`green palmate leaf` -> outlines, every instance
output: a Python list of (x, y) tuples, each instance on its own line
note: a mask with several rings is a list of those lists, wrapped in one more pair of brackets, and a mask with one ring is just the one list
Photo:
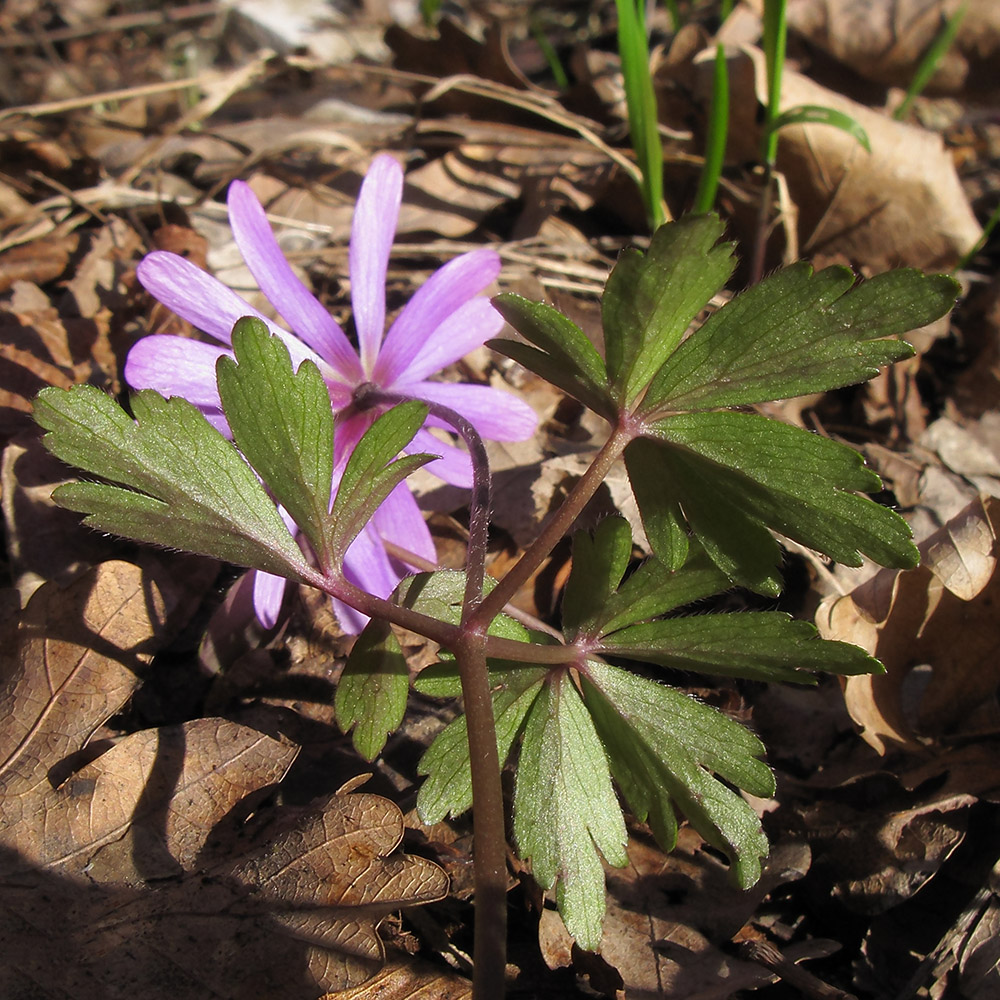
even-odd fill
[(340, 482), (332, 512), (331, 547), (341, 558), (354, 539), (389, 494), (402, 480), (435, 457), (424, 453), (395, 458), (411, 440), (426, 419), (428, 407), (418, 401), (409, 401), (394, 407), (378, 418), (363, 436), (351, 454)]
[(68, 390), (47, 387), (35, 400), (35, 420), (49, 432), (44, 439), (45, 446), (61, 460), (118, 485), (82, 482), (60, 487), (53, 496), (60, 505), (86, 514), (85, 523), (101, 530), (158, 545), (199, 553), (301, 581), (314, 575), (267, 494), (235, 447), (218, 433), (195, 407), (181, 398), (165, 399), (149, 389), (132, 396), (133, 419), (106, 394), (91, 386), (78, 386)]
[(734, 267), (731, 244), (716, 245), (724, 227), (716, 216), (690, 216), (664, 226), (654, 233), (648, 251), (624, 250), (608, 280), (602, 301), (607, 367), (615, 400), (623, 406), (630, 406), (675, 349), (694, 318), (728, 279)]
[(520, 854), (531, 859), (534, 878), (545, 889), (555, 886), (558, 906), (566, 926), (581, 947), (591, 951), (599, 948), (605, 907), (604, 874), (598, 850), (611, 865), (622, 867), (628, 862), (625, 850), (627, 835), (622, 813), (612, 788), (607, 759), (591, 717), (566, 671), (535, 697), (525, 725), (515, 791), (514, 831)]
[(494, 296), (493, 304), (507, 321), (535, 347), (504, 339), (490, 340), (487, 345), (543, 377), (609, 420), (614, 420), (616, 408), (610, 396), (603, 359), (580, 328), (552, 307), (509, 293)]
[(328, 391), (317, 366), (306, 360), (295, 375), (288, 351), (281, 339), (270, 334), (263, 321), (246, 317), (235, 324), (232, 341), (236, 360), (222, 355), (217, 364), (217, 379), (222, 406), (237, 445), (273, 494), (309, 539), (323, 566), (329, 557), (327, 537), (333, 465), (333, 414)]
[(870, 142), (866, 131), (855, 119), (843, 112), (829, 107), (816, 105), (798, 105), (787, 110), (779, 115), (774, 121), (771, 128), (776, 131), (786, 126), (798, 124), (822, 124), (837, 128), (853, 137), (867, 152), (871, 153)]
[[(441, 821), (446, 815), (458, 816), (472, 806), (472, 788), (466, 716), (462, 715), (450, 724), (437, 736), (421, 759), (417, 771), (427, 777), (418, 794), (417, 809), (423, 822), (431, 824)], [(509, 666), (499, 669), (490, 669), (490, 675), (499, 759), (503, 765), (522, 726), (524, 719), (541, 689), (547, 672), (547, 667), (531, 666)], [(415, 683), (417, 691), (436, 696), (453, 696), (458, 694), (459, 682), (457, 670), (453, 664), (442, 664), (440, 671), (433, 667), (422, 672)]]
[(671, 803), (676, 803), (703, 838), (729, 855), (737, 883), (745, 889), (760, 878), (762, 860), (769, 850), (759, 819), (746, 802), (711, 773), (757, 796), (773, 795), (774, 777), (760, 758), (765, 748), (748, 730), (689, 696), (598, 661), (589, 661), (582, 679), (587, 707), (606, 748), (614, 777), (634, 814), (641, 819), (648, 819), (658, 841), (665, 850), (673, 848), (677, 830)]
[[(780, 591), (779, 550), (767, 527), (843, 563), (859, 566), (862, 552), (883, 565), (912, 567), (920, 560), (907, 525), (897, 514), (851, 491), (871, 492), (880, 488), (879, 476), (864, 466), (862, 457), (851, 449), (818, 435), (753, 414), (722, 411), (673, 415), (655, 422), (647, 431), (655, 441), (626, 449), (626, 464), (644, 521), (671, 516), (678, 508), (715, 563), (734, 581), (764, 594), (776, 595)], [(655, 531), (649, 537), (656, 548)]]
[(335, 711), (338, 724), (344, 733), (353, 731), (353, 745), (366, 760), (371, 761), (382, 751), (388, 734), (398, 727), (404, 717), (409, 684), (409, 671), (405, 657), (389, 623), (382, 620), (373, 619), (367, 625), (355, 643), (338, 683), (335, 699)]
[(685, 605), (728, 590), (732, 582), (709, 558), (707, 554), (695, 542), (686, 562), (680, 570), (672, 571), (657, 558), (649, 558), (628, 578), (608, 600), (588, 631), (595, 637), (608, 634), (628, 625), (660, 616)]
[(881, 664), (859, 647), (848, 643), (820, 640), (814, 626), (779, 612), (706, 615), (635, 624), (603, 636), (593, 650), (603, 655), (621, 656), (683, 670), (695, 670), (709, 674), (767, 681), (784, 681), (812, 684), (817, 681), (809, 671), (821, 670), (845, 674), (884, 672)]
[[(417, 574), (403, 580), (395, 592), (394, 599), (398, 604), (446, 623), (456, 625), (460, 624), (465, 588), (465, 573), (457, 570), (443, 570), (430, 573)], [(492, 621), (488, 631), (489, 635), (526, 642), (532, 642), (532, 634), (522, 625), (505, 614), (500, 614)], [(496, 581), (487, 576), (484, 581), (484, 595), (489, 593), (496, 587)]]
[(832, 267), (815, 274), (807, 264), (798, 264), (770, 276), (723, 307), (677, 349), (657, 373), (642, 404), (643, 412), (714, 409), (780, 399), (846, 386), (872, 378), (881, 366), (913, 354), (912, 348), (902, 341), (887, 339), (926, 324), (946, 313), (953, 305), (958, 286), (945, 275), (926, 276), (912, 270), (889, 271), (852, 288), (855, 276), (846, 268)]
[(624, 518), (614, 516), (605, 519), (593, 534), (582, 531), (575, 534), (573, 540), (572, 569), (562, 603), (563, 629), (567, 637), (573, 637), (582, 629), (594, 623), (615, 591), (625, 572), (631, 557), (632, 547), (631, 529)]

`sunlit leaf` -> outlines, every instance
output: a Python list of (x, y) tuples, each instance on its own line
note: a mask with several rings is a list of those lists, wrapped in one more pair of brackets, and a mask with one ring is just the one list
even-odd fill
[(724, 226), (716, 216), (689, 216), (657, 229), (645, 254), (633, 247), (622, 252), (606, 284), (602, 305), (607, 369), (615, 399), (620, 405), (629, 407), (676, 348), (692, 320), (729, 278), (734, 266), (731, 244), (717, 244)]
[(333, 414), (328, 391), (316, 364), (306, 360), (294, 374), (288, 350), (279, 337), (271, 335), (263, 322), (254, 318), (239, 319), (233, 330), (233, 346), (236, 360), (222, 355), (217, 364), (217, 381), (223, 409), (237, 445), (277, 499), (307, 536), (314, 549), (325, 563), (333, 465)]
[(656, 375), (641, 406), (644, 412), (712, 409), (774, 400), (837, 388), (872, 378), (883, 365), (913, 355), (912, 347), (894, 337), (931, 322), (952, 308), (958, 288), (951, 278), (941, 275), (926, 276), (910, 269), (888, 272), (854, 286), (854, 274), (846, 268), (832, 267), (814, 274), (804, 262), (778, 272), (724, 305), (675, 351)]
[(661, 846), (668, 850), (674, 846), (675, 830), (671, 802), (675, 802), (704, 839), (725, 852), (732, 861), (735, 881), (746, 889), (760, 878), (761, 860), (768, 854), (768, 845), (756, 814), (740, 796), (716, 778), (715, 774), (759, 796), (773, 795), (774, 781), (769, 769), (759, 759), (765, 748), (748, 730), (689, 696), (604, 663), (589, 661), (583, 681), (586, 703), (610, 758), (612, 771), (630, 807), (640, 819), (648, 818)]
[(583, 949), (596, 950), (600, 944), (605, 906), (605, 885), (601, 854), (609, 864), (620, 867), (627, 863), (625, 822), (611, 784), (607, 759), (592, 720), (568, 672), (563, 672), (553, 683), (544, 687), (532, 704), (525, 726), (515, 791), (514, 831), (520, 854), (531, 859), (533, 877), (545, 890), (555, 886), (558, 908), (569, 931)]
[(165, 399), (149, 389), (138, 393), (131, 398), (134, 420), (113, 399), (94, 387), (85, 385), (66, 390), (52, 387), (42, 390), (35, 402), (35, 420), (48, 431), (43, 442), (61, 460), (109, 482), (76, 482), (59, 488), (53, 496), (60, 505), (87, 515), (85, 523), (98, 529), (141, 541), (202, 554), (295, 579), (306, 579), (313, 573), (267, 494), (242, 456), (191, 404), (180, 398)]
[[(434, 740), (420, 761), (417, 772), (427, 777), (418, 794), (417, 807), (423, 823), (433, 824), (449, 816), (456, 817), (472, 807), (472, 786), (466, 717), (464, 713), (447, 726)], [(527, 714), (540, 691), (547, 672), (547, 667), (527, 666), (491, 670), (490, 675), (499, 759), (502, 765), (506, 760)], [(424, 670), (414, 685), (422, 693), (441, 696), (458, 694), (458, 674), (453, 664), (444, 664), (444, 668), (450, 668), (447, 680), (443, 684), (440, 677), (423, 677), (435, 668)]]
[[(767, 527), (848, 565), (860, 565), (862, 552), (883, 565), (913, 567), (919, 558), (907, 525), (896, 513), (854, 493), (879, 490), (881, 482), (855, 451), (818, 435), (753, 414), (719, 411), (668, 416), (654, 423), (648, 432), (661, 446), (655, 451), (662, 503), (680, 508), (696, 536), (716, 563), (733, 581), (765, 594), (777, 594), (780, 588), (779, 551)], [(658, 500), (647, 482), (636, 489), (643, 518)], [(631, 463), (625, 454), (630, 474), (649, 475), (649, 464)]]
[(377, 419), (354, 448), (341, 479), (332, 512), (331, 546), (341, 557), (354, 539), (389, 494), (402, 480), (435, 457), (424, 453), (395, 458), (413, 438), (426, 419), (428, 407), (418, 401), (408, 401), (392, 408)]
[(506, 320), (535, 347), (507, 339), (499, 339), (488, 342), (488, 346), (508, 356), (560, 388), (609, 420), (613, 420), (616, 411), (608, 390), (604, 361), (579, 327), (552, 307), (509, 293), (495, 296), (493, 303)]
[(871, 154), (871, 145), (866, 131), (854, 118), (837, 109), (818, 105), (799, 105), (788, 109), (779, 115), (770, 126), (775, 132), (788, 125), (803, 124), (820, 124), (835, 127), (853, 137), (867, 152)]
[(390, 625), (384, 621), (372, 619), (356, 641), (339, 680), (335, 698), (335, 711), (338, 724), (345, 733), (353, 730), (353, 745), (367, 761), (373, 761), (383, 749), (387, 736), (399, 726), (404, 716), (409, 685), (409, 671), (405, 657)]

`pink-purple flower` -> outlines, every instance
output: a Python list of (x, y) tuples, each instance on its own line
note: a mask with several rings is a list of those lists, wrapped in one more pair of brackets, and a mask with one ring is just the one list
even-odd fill
[[(263, 209), (248, 185), (235, 180), (228, 190), (229, 217), (238, 248), (262, 292), (292, 332), (268, 320), (232, 290), (179, 255), (160, 251), (147, 255), (138, 267), (138, 280), (160, 302), (226, 347), (175, 336), (152, 334), (130, 349), (124, 377), (134, 388), (151, 388), (166, 396), (181, 396), (198, 406), (210, 421), (228, 435), (217, 391), (215, 367), (218, 356), (230, 353), (232, 327), (240, 317), (257, 316), (287, 345), (295, 368), (305, 359), (313, 360), (324, 377), (337, 418), (334, 461), (336, 486), (349, 454), (378, 412), (360, 412), (351, 405), (354, 389), (368, 382), (388, 393), (427, 400), (453, 409), (468, 419), (484, 438), (505, 441), (522, 440), (532, 435), (538, 420), (529, 406), (517, 397), (491, 387), (428, 380), (500, 331), (503, 320), (482, 293), (498, 276), (501, 261), (495, 252), (485, 247), (457, 257), (436, 271), (409, 301), (385, 333), (385, 280), (402, 197), (403, 171), (390, 155), (376, 156), (362, 184), (353, 219), (349, 257), (352, 310), (357, 347), (294, 273), (275, 239)], [(437, 558), (431, 535), (406, 483), (395, 489), (347, 552), (345, 574), (359, 586), (380, 597), (388, 596), (407, 570), (386, 552), (385, 541), (432, 562)], [(426, 427), (443, 425), (431, 418), (414, 438), (412, 449), (441, 456), (426, 467), (445, 481), (464, 486), (471, 484), (471, 463), (466, 452), (432, 435)], [(268, 626), (276, 621), (285, 584), (282, 579), (257, 573), (254, 602), (259, 619)], [(337, 603), (337, 614), (346, 629), (359, 631), (365, 618)]]

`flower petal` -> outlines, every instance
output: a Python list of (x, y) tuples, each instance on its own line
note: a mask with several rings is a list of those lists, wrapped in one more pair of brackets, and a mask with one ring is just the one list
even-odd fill
[(468, 453), (451, 444), (446, 444), (426, 430), (420, 429), (416, 434), (410, 445), (405, 449), (407, 453), (426, 453), (440, 456), (425, 466), (428, 472), (455, 486), (469, 488), (472, 484), (472, 463)]
[(409, 383), (423, 379), (440, 371), (482, 345), (501, 331), (505, 320), (485, 297), (476, 297), (453, 312), (429, 334), (418, 353), (400, 373), (393, 388), (404, 382)]
[(263, 209), (249, 185), (240, 181), (232, 181), (228, 193), (229, 217), (237, 245), (248, 267), (263, 293), (300, 338), (347, 380), (355, 383), (362, 375), (358, 357), (344, 332), (293, 271), (274, 236)]
[(343, 377), (298, 338), (274, 324), (231, 289), (184, 258), (170, 252), (156, 251), (143, 258), (137, 268), (137, 275), (144, 288), (180, 317), (225, 344), (230, 345), (233, 326), (240, 318), (252, 316), (263, 321), (272, 334), (279, 336), (289, 350), (293, 364), (296, 370), (304, 359), (313, 360), (328, 381), (344, 381)]
[(444, 405), (456, 411), (470, 421), (483, 438), (500, 441), (519, 441), (529, 439), (537, 430), (538, 418), (531, 406), (511, 393), (488, 386), (426, 381), (397, 387), (397, 392)]
[(339, 415), (335, 425), (334, 448), (334, 497), (345, 465), (351, 454), (363, 435), (375, 420), (377, 414), (371, 411), (362, 413), (350, 412), (346, 415)]
[(232, 356), (232, 351), (179, 336), (151, 335), (141, 339), (129, 350), (124, 369), (125, 381), (135, 389), (153, 389), (167, 397), (180, 395), (195, 405), (212, 407), (219, 409), (221, 405), (216, 382), (216, 363), (219, 357), (225, 355)]
[(373, 372), (384, 330), (385, 318), (385, 283), (388, 260), (395, 232), (402, 196), (403, 170), (391, 156), (383, 154), (374, 158), (362, 184), (353, 217), (349, 256), (353, 316), (359, 344), (362, 368), (366, 374)]
[[(437, 334), (441, 325), (496, 279), (500, 269), (500, 258), (494, 251), (484, 248), (454, 258), (435, 272), (404, 307), (387, 334), (374, 375), (380, 385), (389, 386), (405, 375), (408, 380), (424, 377), (463, 355), (499, 331), (504, 320), (490, 306), (490, 311), (496, 316), (497, 326), (480, 307), (475, 313), (478, 333), (481, 325), (482, 339), (474, 342), (463, 330), (463, 343), (471, 343), (471, 347), (464, 347), (457, 353), (447, 352), (448, 339), (462, 329), (459, 325)], [(437, 356), (449, 358), (441, 363), (436, 362)]]
[[(369, 522), (348, 549), (344, 559), (345, 577), (357, 586), (378, 597), (389, 597), (403, 575), (393, 564), (385, 550), (371, 522)], [(368, 617), (334, 599), (333, 603), (335, 612), (343, 629), (350, 634), (360, 632), (368, 621)]]
[(394, 489), (376, 511), (373, 519), (374, 527), (383, 540), (391, 542), (429, 562), (436, 563), (437, 557), (436, 549), (427, 524), (407, 484), (403, 482)]
[(259, 570), (255, 573), (253, 589), (253, 602), (256, 615), (261, 624), (266, 628), (273, 628), (277, 622), (286, 588), (287, 580), (282, 577)]

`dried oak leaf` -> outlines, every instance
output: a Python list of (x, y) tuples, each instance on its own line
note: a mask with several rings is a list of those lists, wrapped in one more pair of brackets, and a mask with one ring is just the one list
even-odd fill
[(438, 899), (448, 890), (445, 873), (430, 862), (393, 853), (403, 834), (402, 816), (392, 803), (371, 794), (337, 794), (325, 805), (280, 813), (253, 809), (295, 758), (297, 747), (280, 737), (222, 719), (203, 719), (88, 745), (94, 731), (130, 697), (153, 653), (168, 637), (176, 591), (168, 578), (157, 578), (127, 563), (105, 563), (64, 590), (50, 583), (37, 590), (5, 646), (17, 650), (4, 669), (0, 697), (6, 721), (0, 733), (0, 944), (0, 995), (88, 999), (267, 996), (271, 1000), (303, 1000), (359, 984), (380, 968), (384, 953), (375, 928), (382, 917), (400, 906)]
[[(950, 17), (964, 4), (958, 0), (789, 0), (787, 15), (789, 27), (866, 79), (907, 88), (925, 54)], [(1000, 9), (994, 0), (965, 0), (966, 12), (952, 46), (939, 61), (929, 85), (936, 92), (959, 93), (982, 98), (996, 94), (995, 58), (1000, 48)]]
[[(878, 273), (900, 265), (930, 269), (949, 269), (979, 238), (982, 232), (964, 193), (955, 166), (939, 135), (901, 122), (847, 98), (789, 69), (783, 74), (780, 112), (801, 105), (819, 105), (847, 114), (865, 129), (872, 149), (870, 155), (851, 135), (825, 124), (794, 124), (781, 129), (777, 165), (787, 182), (790, 198), (797, 210), (799, 242), (814, 261), (846, 261)], [(766, 71), (762, 51), (748, 47), (728, 58), (731, 94), (728, 160), (735, 162), (753, 162), (759, 154), (759, 107), (766, 102)], [(712, 60), (699, 57), (695, 65), (701, 93), (709, 94)]]
[[(799, 879), (809, 870), (811, 858), (807, 844), (788, 841), (774, 846), (760, 882), (747, 893), (733, 886), (726, 865), (709, 853), (698, 833), (686, 826), (680, 829), (677, 848), (667, 856), (645, 836), (631, 836), (628, 848), (630, 865), (624, 869), (608, 869), (608, 906), (599, 958), (574, 948), (555, 911), (547, 911), (539, 930), (542, 955), (551, 968), (573, 964), (578, 975), (589, 975), (593, 987), (604, 995), (614, 995), (616, 986), (630, 998), (677, 998), (705, 1000), (726, 1000), (738, 990), (757, 988), (773, 978), (765, 969), (734, 957), (725, 946), (756, 913), (766, 896), (783, 884)], [(815, 957), (815, 941), (789, 949), (791, 958)]]

